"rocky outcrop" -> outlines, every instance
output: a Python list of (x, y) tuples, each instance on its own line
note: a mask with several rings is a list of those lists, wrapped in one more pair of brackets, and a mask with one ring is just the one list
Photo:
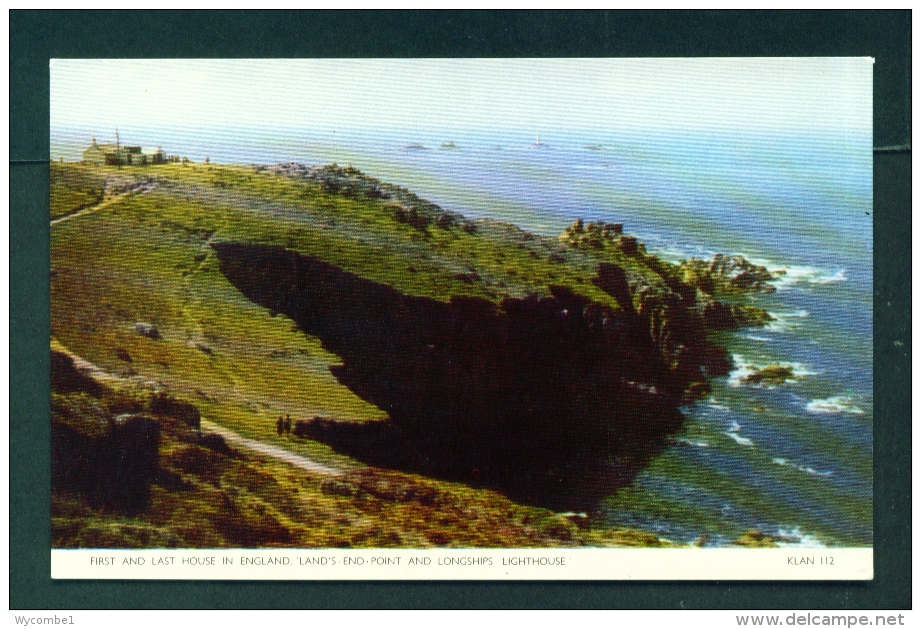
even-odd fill
[(772, 283), (778, 279), (778, 274), (771, 273), (766, 267), (753, 264), (741, 256), (727, 256), (717, 253), (711, 261), (692, 258), (681, 262), (678, 266), (678, 272), (683, 282), (700, 288), (703, 292), (712, 295), (720, 291), (724, 293), (757, 292), (771, 293), (776, 290)]
[(668, 367), (682, 386), (687, 398), (695, 398), (709, 391), (708, 377), (727, 373), (731, 367), (731, 361), (726, 351), (714, 343), (707, 334), (711, 328), (705, 314), (712, 302), (699, 302), (696, 294), (673, 290), (663, 283), (652, 283), (642, 279), (635, 279), (631, 284), (631, 296), (641, 327), (647, 333)]
[[(646, 252), (645, 246), (633, 236), (625, 234), (622, 223), (588, 222), (578, 219), (560, 234), (558, 240), (565, 245), (582, 250), (601, 260), (618, 260), (634, 270), (628, 272), (619, 263), (600, 261), (594, 283), (614, 298), (625, 312), (637, 318), (637, 325), (648, 331), (650, 338), (690, 398), (697, 397), (709, 391), (708, 376), (726, 374), (732, 366), (728, 354), (708, 339), (708, 332), (762, 325), (773, 319), (764, 309), (738, 301), (745, 293), (774, 291), (771, 282), (778, 278), (763, 267), (755, 265), (739, 256), (731, 257), (717, 255), (709, 262), (693, 258), (675, 265)], [(648, 273), (640, 273), (635, 269), (647, 269)]]
[(709, 391), (708, 377), (719, 375), (725, 375), (732, 366), (728, 353), (709, 339), (709, 332), (763, 324), (772, 319), (763, 309), (747, 304), (721, 302), (697, 288), (667, 275), (660, 281), (651, 280), (648, 276), (628, 272), (618, 265), (607, 262), (600, 262), (594, 284), (613, 297), (627, 314), (634, 318), (638, 327), (644, 329), (690, 400)]
[(271, 172), (318, 183), (324, 191), (349, 198), (387, 200), (386, 208), (398, 222), (404, 223), (420, 231), (424, 231), (433, 226), (440, 229), (446, 230), (456, 227), (468, 232), (476, 231), (473, 223), (460, 214), (446, 210), (437, 205), (419, 197), (405, 188), (370, 177), (352, 166), (342, 167), (334, 164), (317, 167), (311, 167), (296, 163), (286, 163), (268, 167)]
[(640, 249), (640, 244), (634, 236), (628, 236), (623, 233), (623, 223), (611, 223), (603, 221), (587, 222), (580, 218), (562, 232), (559, 237), (560, 242), (582, 249), (600, 249), (610, 246), (619, 248), (628, 255), (635, 255)]
[[(159, 448), (164, 425), (185, 426), (184, 430), (198, 427), (201, 415), (194, 405), (160, 394), (155, 395), (148, 403), (130, 396), (124, 397), (77, 368), (72, 357), (64, 352), (53, 350), (51, 356), (52, 374), (51, 436), (52, 484), (54, 490), (82, 493), (94, 508), (113, 509), (131, 515), (145, 510), (150, 506), (152, 484), (163, 481), (159, 463)], [(213, 443), (207, 447), (222, 448), (221, 444)]]
[(130, 513), (135, 513), (146, 509), (150, 504), (151, 489), (158, 467), (160, 423), (152, 417), (136, 414), (113, 417), (104, 406), (87, 394), (52, 399), (52, 483), (54, 487), (78, 491), (86, 495), (94, 507), (111, 507)]

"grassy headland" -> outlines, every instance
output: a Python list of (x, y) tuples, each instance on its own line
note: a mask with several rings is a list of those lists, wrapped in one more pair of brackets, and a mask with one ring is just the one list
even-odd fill
[[(132, 386), (138, 412), (150, 413), (149, 392), (156, 390), (195, 405), (203, 416), (250, 439), (273, 444), (347, 472), (334, 483), (253, 453), (232, 455), (204, 448), (162, 416), (160, 465), (182, 482), (153, 485), (150, 509), (128, 517), (64, 491), (55, 493), (55, 544), (93, 545), (91, 531), (107, 531), (113, 545), (427, 545), (556, 545), (564, 543), (658, 543), (652, 538), (578, 529), (543, 508), (520, 506), (487, 487), (532, 504), (594, 471), (605, 460), (597, 481), (575, 483), (590, 496), (626, 483), (681, 424), (677, 404), (707, 391), (707, 376), (729, 369), (729, 361), (709, 332), (766, 321), (766, 314), (743, 303), (745, 292), (767, 286), (758, 269), (742, 264), (662, 261), (613, 226), (572, 227), (558, 239), (541, 237), (493, 220), (471, 221), (350, 168), (260, 167), (182, 164), (120, 168), (52, 165), (52, 218), (90, 207), (99, 190), (153, 180), (153, 187), (51, 228), (52, 336), (57, 342)], [(477, 533), (438, 510), (464, 506), (491, 521)], [(277, 433), (276, 419), (285, 414), (301, 422), (300, 438)], [(286, 530), (282, 533), (222, 533), (215, 522), (246, 512), (232, 531)], [(89, 408), (66, 397), (92, 394), (71, 390), (55, 401), (58, 408)], [(567, 529), (558, 536), (532, 524), (546, 521)], [(377, 527), (396, 536), (360, 535)], [(398, 486), (376, 495), (365, 486)], [(157, 528), (136, 538), (134, 526)]]

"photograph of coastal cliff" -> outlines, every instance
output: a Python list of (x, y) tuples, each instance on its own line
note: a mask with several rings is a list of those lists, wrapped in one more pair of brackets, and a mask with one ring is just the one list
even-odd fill
[(872, 61), (865, 58), (796, 59), (52, 60), (50, 196), (52, 543), (53, 548), (534, 548), (539, 547), (852, 548), (872, 546)]

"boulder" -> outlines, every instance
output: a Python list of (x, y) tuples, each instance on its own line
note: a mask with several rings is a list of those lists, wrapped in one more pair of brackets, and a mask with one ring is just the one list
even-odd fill
[(633, 236), (621, 236), (618, 241), (619, 247), (623, 253), (630, 255), (634, 255), (638, 252), (639, 244), (637, 238)]
[(233, 453), (233, 452), (222, 435), (214, 433), (203, 433), (197, 442), (203, 447), (222, 454), (228, 455)]
[(134, 327), (135, 331), (142, 336), (152, 339), (157, 340), (162, 338), (158, 328), (153, 324), (142, 322), (135, 322)]
[(182, 422), (191, 428), (195, 429), (199, 429), (201, 416), (197, 407), (193, 404), (173, 398), (165, 394), (159, 393), (152, 398), (150, 408), (152, 413), (159, 415), (166, 415)]

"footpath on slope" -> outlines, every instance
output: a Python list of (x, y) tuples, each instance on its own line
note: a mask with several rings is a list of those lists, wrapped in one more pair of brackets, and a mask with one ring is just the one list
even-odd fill
[[(201, 418), (201, 425), (202, 429), (218, 434), (228, 442), (266, 456), (272, 457), (310, 472), (330, 476), (338, 476), (344, 474), (343, 470), (330, 467), (303, 456), (294, 453), (277, 446), (247, 438), (214, 422)], [(77, 355), (56, 341), (53, 341), (53, 349), (71, 357), (76, 368), (97, 380), (103, 382), (125, 382), (123, 378), (110, 373)]]
[(153, 189), (157, 183), (143, 183), (132, 187), (124, 192), (108, 198), (96, 204), (85, 208), (71, 214), (68, 214), (50, 221), (50, 226), (54, 226), (68, 220), (94, 212), (105, 208), (116, 202), (134, 194), (143, 194)]
[(286, 450), (280, 447), (244, 437), (211, 421), (201, 418), (201, 427), (224, 438), (226, 442), (250, 449), (260, 454), (275, 458), (310, 472), (326, 475), (335, 476), (342, 475), (344, 471), (326, 466), (310, 459)]

